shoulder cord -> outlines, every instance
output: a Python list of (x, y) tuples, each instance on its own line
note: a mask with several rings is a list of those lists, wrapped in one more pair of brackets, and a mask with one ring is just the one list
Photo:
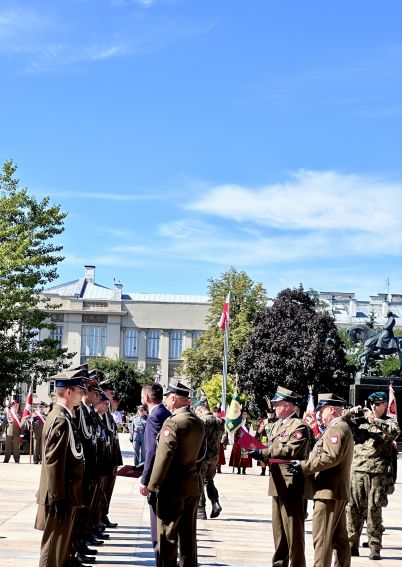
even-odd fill
[(88, 428), (85, 417), (84, 416), (84, 411), (81, 406), (80, 411), (80, 423), (81, 429), (85, 438), (89, 439), (93, 436), (92, 433), (92, 426), (89, 426), (89, 430)]
[(207, 440), (205, 437), (205, 448), (204, 453), (201, 458), (199, 458), (196, 462), (196, 464), (204, 460), (207, 452), (208, 442), (207, 444)]
[(61, 415), (55, 417), (50, 427), (45, 443), (44, 448), (44, 452), (46, 452), (51, 433), (57, 418), (60, 417), (64, 418), (67, 422), (69, 429), (69, 442), (71, 451), (73, 455), (76, 459), (83, 459), (83, 449), (80, 443), (80, 450), (77, 450), (76, 443), (73, 430), (72, 425), (69, 419), (64, 416), (60, 414)]

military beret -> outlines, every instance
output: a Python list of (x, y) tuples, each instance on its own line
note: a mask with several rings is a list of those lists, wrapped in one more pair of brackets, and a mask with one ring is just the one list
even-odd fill
[(286, 401), (290, 402), (296, 405), (301, 405), (302, 401), (302, 396), (288, 389), (278, 386), (277, 390), (274, 396), (271, 401), (273, 402)]
[(337, 407), (341, 407), (346, 406), (347, 402), (343, 399), (333, 393), (321, 393), (323, 394), (318, 394), (318, 400), (317, 404), (315, 408), (316, 411), (320, 409), (322, 407), (326, 405), (329, 405)]
[(370, 403), (383, 402), (388, 402), (388, 397), (386, 393), (382, 391), (378, 391), (373, 393), (368, 396), (368, 400)]

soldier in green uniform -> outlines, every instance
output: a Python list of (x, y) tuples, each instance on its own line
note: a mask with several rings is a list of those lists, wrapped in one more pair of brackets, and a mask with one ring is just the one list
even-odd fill
[[(302, 474), (294, 475), (287, 468), (286, 464), (271, 463), (270, 468), (270, 474), (268, 495), (272, 496), (272, 522), (275, 550), (272, 562), (272, 567), (284, 567), (289, 564), (295, 567), (305, 567), (305, 558), (304, 551), (305, 547), (304, 530), (305, 519), (304, 504), (304, 484)], [(268, 449), (251, 451), (250, 455), (257, 460), (269, 463), (270, 459), (281, 459), (290, 461), (294, 459), (306, 459), (310, 451), (310, 436), (308, 427), (297, 415), (297, 408), (302, 400), (300, 395), (283, 387), (279, 387), (272, 401), (277, 419), (270, 432)]]
[(349, 567), (351, 561), (350, 549), (347, 535), (345, 507), (350, 495), (350, 470), (353, 453), (353, 438), (351, 430), (346, 422), (342, 417), (343, 406), (347, 402), (333, 393), (318, 394), (318, 403), (316, 407), (317, 417), (325, 428), (324, 432), (318, 439), (312, 450), (308, 460), (295, 461), (296, 471), (302, 469), (303, 473), (312, 483), (312, 496), (314, 501), (313, 524), (314, 567), (330, 567), (334, 549), (336, 553), (335, 565), (339, 567)]
[(157, 524), (159, 555), (157, 567), (176, 567), (178, 550), (180, 554), (179, 567), (197, 567), (196, 517), (200, 490), (198, 462), (202, 458), (205, 429), (204, 422), (190, 411), (191, 391), (187, 386), (178, 380), (171, 380), (166, 393), (166, 405), (173, 415), (164, 422), (161, 429), (153, 467), (148, 487), (150, 491), (157, 493)]
[(40, 402), (36, 412), (32, 418), (32, 425), (34, 445), (34, 463), (39, 465), (42, 461), (42, 437), (43, 429), (46, 418), (45, 413), (44, 413), (47, 406), (46, 402)]
[(22, 426), (22, 415), (19, 410), (19, 404), (17, 400), (13, 400), (12, 404), (6, 411), (7, 422), (6, 437), (4, 463), (8, 463), (12, 453), (15, 463), (20, 463), (20, 438)]
[(37, 495), (38, 511), (34, 528), (43, 530), (40, 554), (39, 567), (65, 567), (68, 559), (74, 552), (72, 543), (76, 522), (77, 510), (84, 505), (83, 495), (84, 461), (83, 451), (76, 428), (73, 422), (73, 408), (79, 404), (85, 388), (82, 379), (81, 371), (65, 371), (51, 378), (55, 380), (57, 400), (47, 418), (43, 429), (43, 457), (39, 489)]
[[(396, 420), (386, 415), (388, 398), (386, 392), (375, 392), (368, 397), (368, 401), (372, 409), (364, 408), (364, 418), (361, 414), (362, 408), (358, 407), (352, 408), (344, 417), (350, 421), (354, 437), (355, 443), (352, 467), (352, 490), (351, 499), (347, 507), (347, 526), (352, 556), (359, 556), (359, 543), (364, 521), (367, 517), (367, 528), (368, 542), (370, 549), (370, 559), (376, 560), (381, 559), (380, 553), (382, 542), (382, 508), (387, 506), (388, 502), (387, 496), (394, 492), (394, 482), (392, 472), (392, 442), (401, 434)], [(360, 419), (355, 418), (360, 414)]]
[(219, 494), (214, 482), (219, 456), (221, 439), (224, 432), (224, 423), (219, 417), (215, 417), (210, 411), (206, 400), (202, 400), (196, 408), (196, 413), (204, 423), (205, 428), (206, 453), (201, 467), (200, 474), (200, 488), (201, 492), (197, 517), (200, 519), (207, 519), (206, 508), (205, 487), (207, 492), (208, 497), (212, 504), (212, 510), (210, 516), (212, 518), (218, 517), (222, 510), (219, 500)]

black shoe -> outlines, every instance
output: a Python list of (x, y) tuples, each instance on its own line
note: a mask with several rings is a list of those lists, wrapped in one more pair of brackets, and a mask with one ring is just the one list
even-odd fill
[(92, 556), (97, 554), (98, 552), (98, 550), (89, 548), (88, 545), (85, 544), (80, 546), (80, 551), (82, 555)]
[(260, 476), (265, 476), (266, 472), (264, 467), (261, 471)]
[(79, 554), (77, 557), (80, 562), (83, 563), (92, 563), (92, 564), (96, 562), (96, 558), (95, 557), (91, 557), (84, 555)]
[(197, 519), (207, 520), (207, 515), (205, 509), (200, 507), (197, 512)]
[(239, 468), (238, 467), (237, 474), (241, 474), (241, 469)]
[(107, 529), (108, 528), (116, 528), (118, 527), (118, 523), (111, 522), (108, 517), (106, 517), (103, 522)]
[(363, 542), (362, 547), (365, 548), (369, 548), (369, 543), (367, 542)]
[(242, 473), (244, 475), (246, 475), (246, 470), (247, 469), (243, 468)]
[(96, 538), (94, 535), (91, 535), (86, 541), (85, 543), (88, 545), (100, 546), (104, 544), (104, 541)]
[(358, 547), (354, 546), (351, 546), (351, 556), (354, 557), (358, 557), (359, 555), (359, 551)]
[(222, 510), (222, 508), (219, 503), (218, 501), (212, 504), (212, 510), (210, 516), (210, 518), (217, 518), (220, 514)]
[(93, 534), (96, 538), (103, 539), (109, 539), (110, 537), (110, 535), (106, 533), (102, 533), (102, 531), (98, 529), (96, 530), (95, 530)]
[(370, 548), (370, 552), (369, 559), (372, 560), (379, 560), (383, 559), (381, 557), (379, 548), (374, 546), (371, 546)]

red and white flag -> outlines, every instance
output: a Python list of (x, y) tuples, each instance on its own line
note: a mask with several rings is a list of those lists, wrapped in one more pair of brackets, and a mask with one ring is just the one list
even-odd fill
[(397, 408), (395, 394), (395, 393), (391, 383), (389, 386), (388, 407), (387, 411), (387, 415), (397, 420)]
[(32, 413), (32, 405), (33, 399), (32, 384), (31, 386), (26, 400), (25, 409), (24, 407), (22, 418), (29, 417), (31, 417)]
[(308, 400), (307, 407), (303, 417), (303, 421), (313, 430), (314, 437), (318, 437), (320, 434), (316, 416), (312, 391), (310, 390)]
[(221, 317), (219, 322), (218, 325), (222, 330), (226, 330), (227, 327), (230, 321), (230, 292), (229, 292), (226, 298), (224, 305), (223, 305)]

